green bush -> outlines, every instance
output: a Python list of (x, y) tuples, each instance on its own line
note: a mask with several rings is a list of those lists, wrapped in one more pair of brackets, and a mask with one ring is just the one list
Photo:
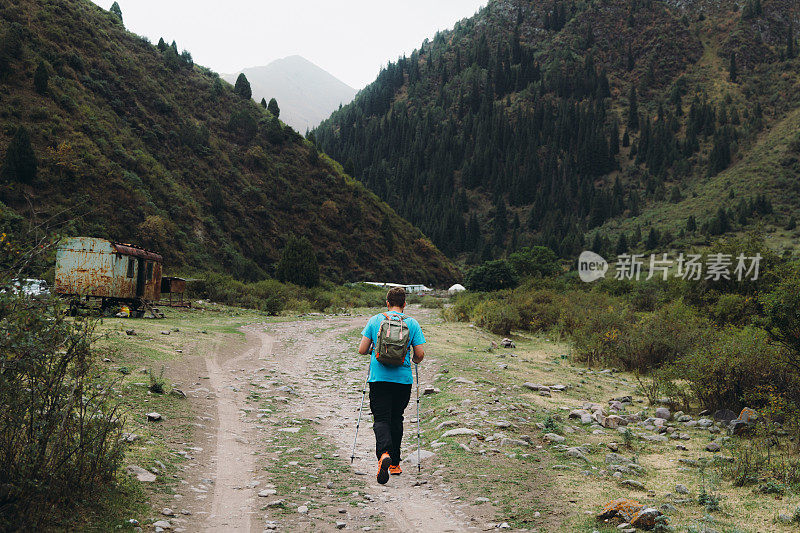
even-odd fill
[(745, 406), (751, 394), (768, 384), (785, 391), (796, 390), (796, 380), (789, 368), (787, 359), (780, 349), (772, 344), (765, 331), (752, 327), (739, 328), (729, 327), (720, 331), (708, 330), (705, 339), (697, 343), (691, 353), (675, 362), (672, 368), (673, 377), (687, 382), (696, 400), (703, 406), (710, 409), (726, 408), (735, 410)]
[[(0, 530), (50, 530), (49, 523), (74, 511), (77, 502), (90, 503), (101, 490), (112, 486), (123, 458), (122, 427), (117, 401), (110, 383), (106, 382), (97, 362), (98, 357), (92, 347), (94, 322), (68, 319), (56, 297), (42, 306), (31, 306), (30, 302), (11, 294), (0, 292), (0, 398), (0, 452)], [(9, 281), (0, 278), (0, 286)]]
[(508, 261), (516, 273), (520, 276), (550, 276), (556, 274), (560, 269), (557, 255), (549, 248), (542, 246), (535, 246), (531, 248), (525, 248), (513, 253), (509, 256)]
[(485, 328), (494, 333), (500, 335), (506, 335), (510, 333), (512, 329), (519, 327), (520, 321), (520, 316), (516, 309), (508, 303), (494, 299), (490, 299), (482, 302), (477, 305), (474, 310), (474, 321), (477, 326)]
[(444, 304), (444, 300), (442, 298), (438, 298), (430, 296), (423, 296), (421, 300), (421, 307), (428, 309), (439, 309), (443, 308)]
[(318, 284), (320, 278), (318, 262), (312, 245), (306, 237), (297, 238), (291, 235), (281, 253), (281, 257), (276, 267), (276, 275), (279, 280), (307, 287), (312, 287)]
[(473, 268), (467, 275), (465, 281), (466, 288), (471, 291), (493, 291), (513, 288), (517, 286), (518, 282), (518, 278), (509, 264), (503, 260), (496, 260), (487, 262), (480, 266)]

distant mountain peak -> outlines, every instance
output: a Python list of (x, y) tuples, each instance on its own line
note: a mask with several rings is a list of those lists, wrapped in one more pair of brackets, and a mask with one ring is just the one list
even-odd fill
[(221, 76), (232, 84), (240, 73), (244, 73), (250, 82), (255, 100), (276, 98), (281, 110), (281, 119), (300, 132), (314, 128), (341, 105), (346, 105), (355, 97), (356, 90), (301, 55), (291, 55), (272, 61), (266, 65), (245, 68), (235, 73)]

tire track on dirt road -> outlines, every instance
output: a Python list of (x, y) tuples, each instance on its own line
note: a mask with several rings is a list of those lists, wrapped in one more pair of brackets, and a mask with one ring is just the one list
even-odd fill
[[(200, 394), (189, 394), (206, 413), (203, 419), (210, 422), (205, 429), (208, 449), (198, 453), (198, 468), (189, 469), (187, 483), (196, 492), (194, 501), (184, 500), (186, 508), (192, 510), (183, 527), (187, 531), (261, 531), (266, 527), (292, 531), (334, 530), (336, 522), (346, 517), (348, 529), (368, 527), (374, 530), (443, 532), (477, 530), (479, 524), (485, 524), (486, 516), (476, 516), (470, 506), (456, 499), (450, 488), (437, 482), (430, 474), (436, 464), (424, 464), (421, 475), (409, 465), (402, 476), (393, 476), (387, 486), (378, 485), (373, 472), (376, 464), (369, 406), (365, 405), (354, 465), (345, 468), (352, 480), (366, 485), (365, 501), (355, 507), (337, 499), (335, 490), (328, 490), (324, 497), (345, 508), (314, 507), (308, 515), (283, 515), (274, 523), (262, 506), (268, 501), (257, 496), (260, 489), (272, 487), (269, 473), (264, 469), (277, 428), (295, 418), (315, 420), (317, 433), (337, 449), (333, 459), (342, 465), (348, 463), (367, 362), (342, 337), (365, 324), (366, 317), (334, 317), (244, 326), (245, 343), (220, 343), (197, 372), (207, 371), (208, 394), (199, 386)], [(257, 418), (250, 416), (254, 410), (247, 400), (252, 391), (281, 396), (277, 383), (284, 383), (293, 389), (286, 402), (273, 412), (258, 412)], [(412, 422), (415, 415), (413, 398), (407, 411), (405, 442), (416, 449), (416, 437)], [(420, 372), (425, 383), (424, 364)], [(198, 487), (209, 491), (204, 495)]]

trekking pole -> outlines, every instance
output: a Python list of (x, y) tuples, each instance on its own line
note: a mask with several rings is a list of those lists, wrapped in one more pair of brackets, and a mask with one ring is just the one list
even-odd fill
[(362, 395), (361, 404), (360, 403), (359, 413), (353, 445), (351, 456), (351, 464), (353, 464), (355, 455), (355, 451), (358, 433), (363, 409), (363, 405), (366, 393), (368, 380), (369, 379), (370, 371), (371, 359), (370, 361), (370, 365), (368, 365), (368, 369), (367, 376), (365, 379)]
[(415, 363), (416, 385), (416, 395), (417, 417), (418, 441), (418, 473), (421, 473), (421, 450), (420, 417), (420, 413), (419, 408), (420, 404), (419, 389), (419, 380), (418, 365), (419, 364)]

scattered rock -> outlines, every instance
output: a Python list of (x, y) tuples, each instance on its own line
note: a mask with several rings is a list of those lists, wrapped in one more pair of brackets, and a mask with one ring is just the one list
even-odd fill
[(170, 331), (166, 330), (160, 332), (162, 333), (160, 334), (165, 335), (170, 335), (171, 333)]
[(159, 520), (157, 521), (156, 521), (152, 524), (154, 528), (160, 528), (165, 530), (170, 529), (172, 529), (172, 526), (170, 522), (166, 520)]
[(308, 514), (309, 510), (310, 509), (306, 506), (304, 505), (297, 507), (297, 512), (300, 514)]
[(452, 426), (458, 425), (458, 422), (453, 420), (447, 420), (449, 421), (444, 421), (437, 425), (436, 428), (437, 430)]
[(657, 518), (662, 514), (658, 509), (652, 508), (645, 508), (640, 511), (632, 521), (631, 519), (630, 525), (636, 528), (649, 530), (654, 528)]
[(416, 465), (429, 459), (435, 456), (435, 453), (427, 450), (422, 449), (417, 452), (416, 450), (405, 458), (402, 462), (412, 465)]
[(634, 500), (624, 498), (620, 499), (614, 500), (604, 505), (603, 510), (597, 517), (600, 520), (609, 520), (613, 518), (619, 518), (625, 521), (626, 523), (635, 518), (640, 511), (644, 509), (645, 506)]
[(745, 433), (750, 428), (750, 424), (744, 421), (736, 419), (730, 422), (729, 430), (731, 434), (736, 435), (741, 435)]
[(344, 529), (346, 526), (346, 522), (338, 521), (337, 521), (335, 525), (336, 529)]
[(156, 481), (156, 475), (142, 468), (137, 465), (129, 465), (126, 469), (129, 474), (136, 476), (137, 480), (141, 482), (152, 482)]
[(681, 484), (677, 484), (675, 487), (675, 492), (679, 494), (685, 495), (689, 495), (689, 491), (686, 486)]
[(160, 413), (156, 412), (151, 412), (146, 414), (147, 419), (150, 421), (158, 421), (162, 420), (162, 416)]
[(669, 409), (665, 407), (658, 407), (655, 411), (656, 417), (659, 418), (666, 420), (669, 420), (671, 416), (671, 413)]
[(623, 480), (620, 484), (634, 489), (641, 490), (646, 490), (646, 488), (644, 484), (636, 480), (630, 479), (626, 479), (628, 480)]
[(728, 424), (738, 416), (732, 411), (727, 409), (722, 409), (716, 411), (713, 416), (714, 420), (722, 422)]
[(747, 423), (755, 421), (759, 416), (757, 412), (749, 407), (743, 408), (738, 417), (737, 420)]
[(506, 348), (515, 348), (515, 344), (511, 339), (505, 338), (501, 341), (501, 345)]
[(705, 450), (711, 452), (719, 452), (721, 448), (719, 444), (716, 442), (712, 442), (707, 445), (706, 444)]
[(501, 447), (510, 446), (518, 446), (525, 447), (529, 446), (527, 442), (519, 439), (507, 438), (502, 438), (500, 444)]
[(453, 437), (455, 436), (470, 435), (481, 436), (478, 432), (472, 429), (466, 428), (455, 428), (450, 430), (449, 430), (442, 434), (441, 438)]
[(129, 329), (125, 331), (126, 335), (130, 336), (134, 336), (137, 335), (136, 331), (133, 329)]
[(566, 440), (563, 436), (553, 433), (549, 433), (544, 435), (544, 440), (553, 443), (561, 443), (565, 441)]
[(168, 508), (164, 508), (162, 511), (162, 515), (172, 517), (170, 516), (175, 516), (175, 512), (172, 509)]
[(272, 508), (276, 508), (283, 507), (285, 503), (285, 499), (278, 499), (280, 500), (275, 500), (267, 503), (265, 507)]
[(439, 393), (441, 392), (441, 390), (432, 386), (427, 386), (423, 391), (423, 395), (429, 395)]
[(260, 491), (259, 490), (258, 496), (261, 497), (266, 497), (274, 495), (278, 494), (276, 493), (278, 492), (274, 489), (264, 489)]

